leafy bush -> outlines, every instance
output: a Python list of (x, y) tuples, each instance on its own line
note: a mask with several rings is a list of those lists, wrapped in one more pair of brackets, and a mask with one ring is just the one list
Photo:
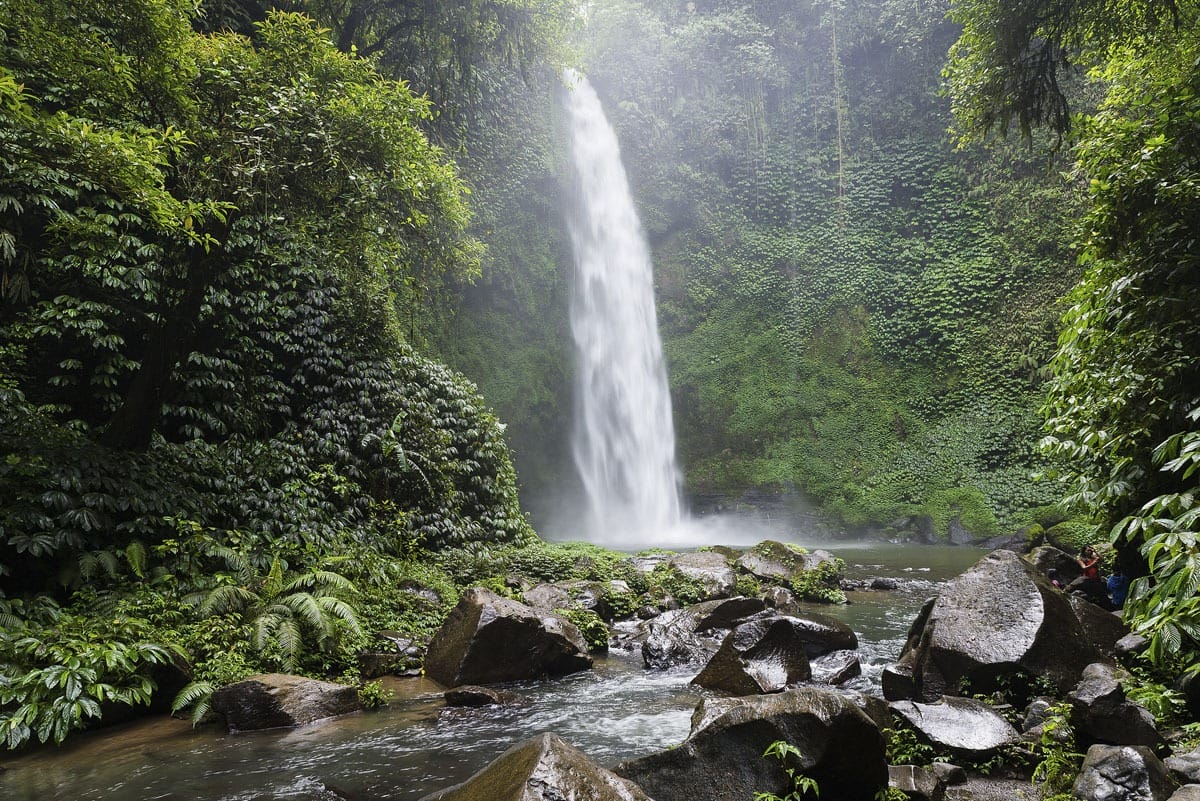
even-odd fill
[(148, 705), (156, 686), (148, 674), (154, 666), (167, 663), (181, 656), (174, 647), (151, 640), (152, 632), (142, 621), (84, 616), (44, 606), (34, 618), (22, 619), (8, 612), (0, 632), (0, 726), (6, 748), (16, 749), (31, 740), (60, 743), (72, 732), (101, 717), (103, 704)]
[(846, 604), (846, 596), (838, 585), (845, 566), (844, 560), (836, 557), (834, 560), (822, 562), (815, 568), (798, 572), (791, 580), (791, 589), (799, 599), (837, 604)]

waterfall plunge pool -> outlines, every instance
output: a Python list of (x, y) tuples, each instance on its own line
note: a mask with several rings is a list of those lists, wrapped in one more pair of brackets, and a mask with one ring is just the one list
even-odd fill
[[(1, 762), (8, 770), (0, 775), (0, 797), (12, 801), (334, 801), (328, 787), (348, 798), (366, 801), (411, 801), (466, 778), (514, 744), (541, 732), (555, 732), (606, 766), (677, 744), (687, 735), (691, 714), (702, 693), (689, 684), (697, 669), (646, 671), (639, 653), (616, 652), (597, 660), (596, 669), (557, 680), (510, 685), (533, 701), (528, 707), (446, 709), (438, 685), (423, 679), (390, 679), (397, 698), (385, 710), (351, 715), (298, 729), (226, 735), (213, 725), (193, 730), (186, 721), (154, 718), (75, 736), (60, 748), (42, 748)], [(978, 549), (958, 547), (871, 544), (857, 547), (840, 543), (827, 548), (847, 561), (847, 578), (891, 577), (905, 580), (895, 591), (852, 592), (846, 606), (811, 605), (813, 610), (842, 619), (858, 632), (867, 685), (877, 686), (882, 667), (896, 658), (909, 626), (925, 598), (935, 593), (940, 583), (962, 572), (983, 555)]]

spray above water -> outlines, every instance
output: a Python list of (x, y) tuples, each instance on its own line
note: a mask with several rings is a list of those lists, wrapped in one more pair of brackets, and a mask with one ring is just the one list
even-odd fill
[(569, 220), (576, 267), (571, 322), (577, 360), (576, 400), (573, 454), (586, 494), (587, 507), (582, 522), (586, 539), (611, 543), (662, 544), (665, 535), (679, 527), (682, 517), (671, 406), (654, 302), (651, 259), (628, 187), (616, 135), (605, 116), (598, 97), (585, 77), (569, 71), (567, 103), (578, 198)]

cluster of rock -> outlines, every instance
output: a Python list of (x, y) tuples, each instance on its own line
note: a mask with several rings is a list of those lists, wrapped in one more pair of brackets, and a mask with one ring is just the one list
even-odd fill
[[(927, 601), (912, 626), (898, 661), (883, 671), (883, 699), (849, 689), (845, 683), (861, 672), (855, 633), (837, 620), (802, 610), (779, 584), (754, 597), (732, 596), (739, 569), (778, 579), (808, 564), (799, 558), (782, 567), (762, 549), (740, 554), (712, 552), (655, 560), (685, 570), (714, 597), (682, 608), (654, 609), (618, 625), (614, 643), (640, 652), (648, 670), (692, 665), (696, 684), (715, 693), (696, 708), (687, 740), (673, 748), (606, 769), (551, 733), (515, 745), (470, 779), (422, 801), (589, 798), (598, 800), (719, 801), (765, 793), (787, 796), (795, 772), (817, 781), (823, 797), (866, 801), (891, 786), (911, 799), (963, 798), (971, 791), (953, 789), (968, 777), (953, 765), (889, 765), (884, 748), (891, 729), (904, 728), (945, 758), (972, 766), (1042, 741), (1053, 699), (1067, 701), (1077, 745), (1087, 753), (1072, 794), (1085, 801), (1200, 799), (1200, 752), (1159, 759), (1167, 750), (1150, 713), (1125, 697), (1116, 658), (1138, 647), (1118, 617), (1060, 591), (1045, 578), (1046, 565), (1062, 563), (1057, 554), (1042, 550), (1028, 557), (996, 550)], [(526, 703), (514, 693), (488, 685), (588, 670), (593, 662), (581, 632), (556, 610), (581, 605), (610, 620), (634, 603), (610, 604), (623, 588), (580, 582), (531, 586), (520, 603), (479, 587), (466, 592), (427, 648), (425, 674), (447, 687), (446, 704), (456, 706)], [(221, 689), (212, 701), (232, 729), (300, 724), (356, 708), (353, 688), (268, 675)], [(992, 700), (1014, 688), (1043, 691), (1021, 713)], [(777, 740), (797, 748), (785, 761), (763, 759), (763, 753)]]

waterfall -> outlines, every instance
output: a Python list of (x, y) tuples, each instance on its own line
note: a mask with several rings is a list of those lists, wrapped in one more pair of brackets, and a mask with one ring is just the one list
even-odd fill
[(618, 142), (597, 95), (585, 77), (568, 71), (568, 106), (573, 160), (578, 190), (576, 207), (568, 214), (576, 268), (571, 320), (577, 367), (573, 453), (586, 495), (587, 507), (581, 534), (594, 541), (658, 544), (642, 538), (664, 534), (680, 524), (681, 509), (671, 406), (654, 301), (652, 265), (621, 160)]

